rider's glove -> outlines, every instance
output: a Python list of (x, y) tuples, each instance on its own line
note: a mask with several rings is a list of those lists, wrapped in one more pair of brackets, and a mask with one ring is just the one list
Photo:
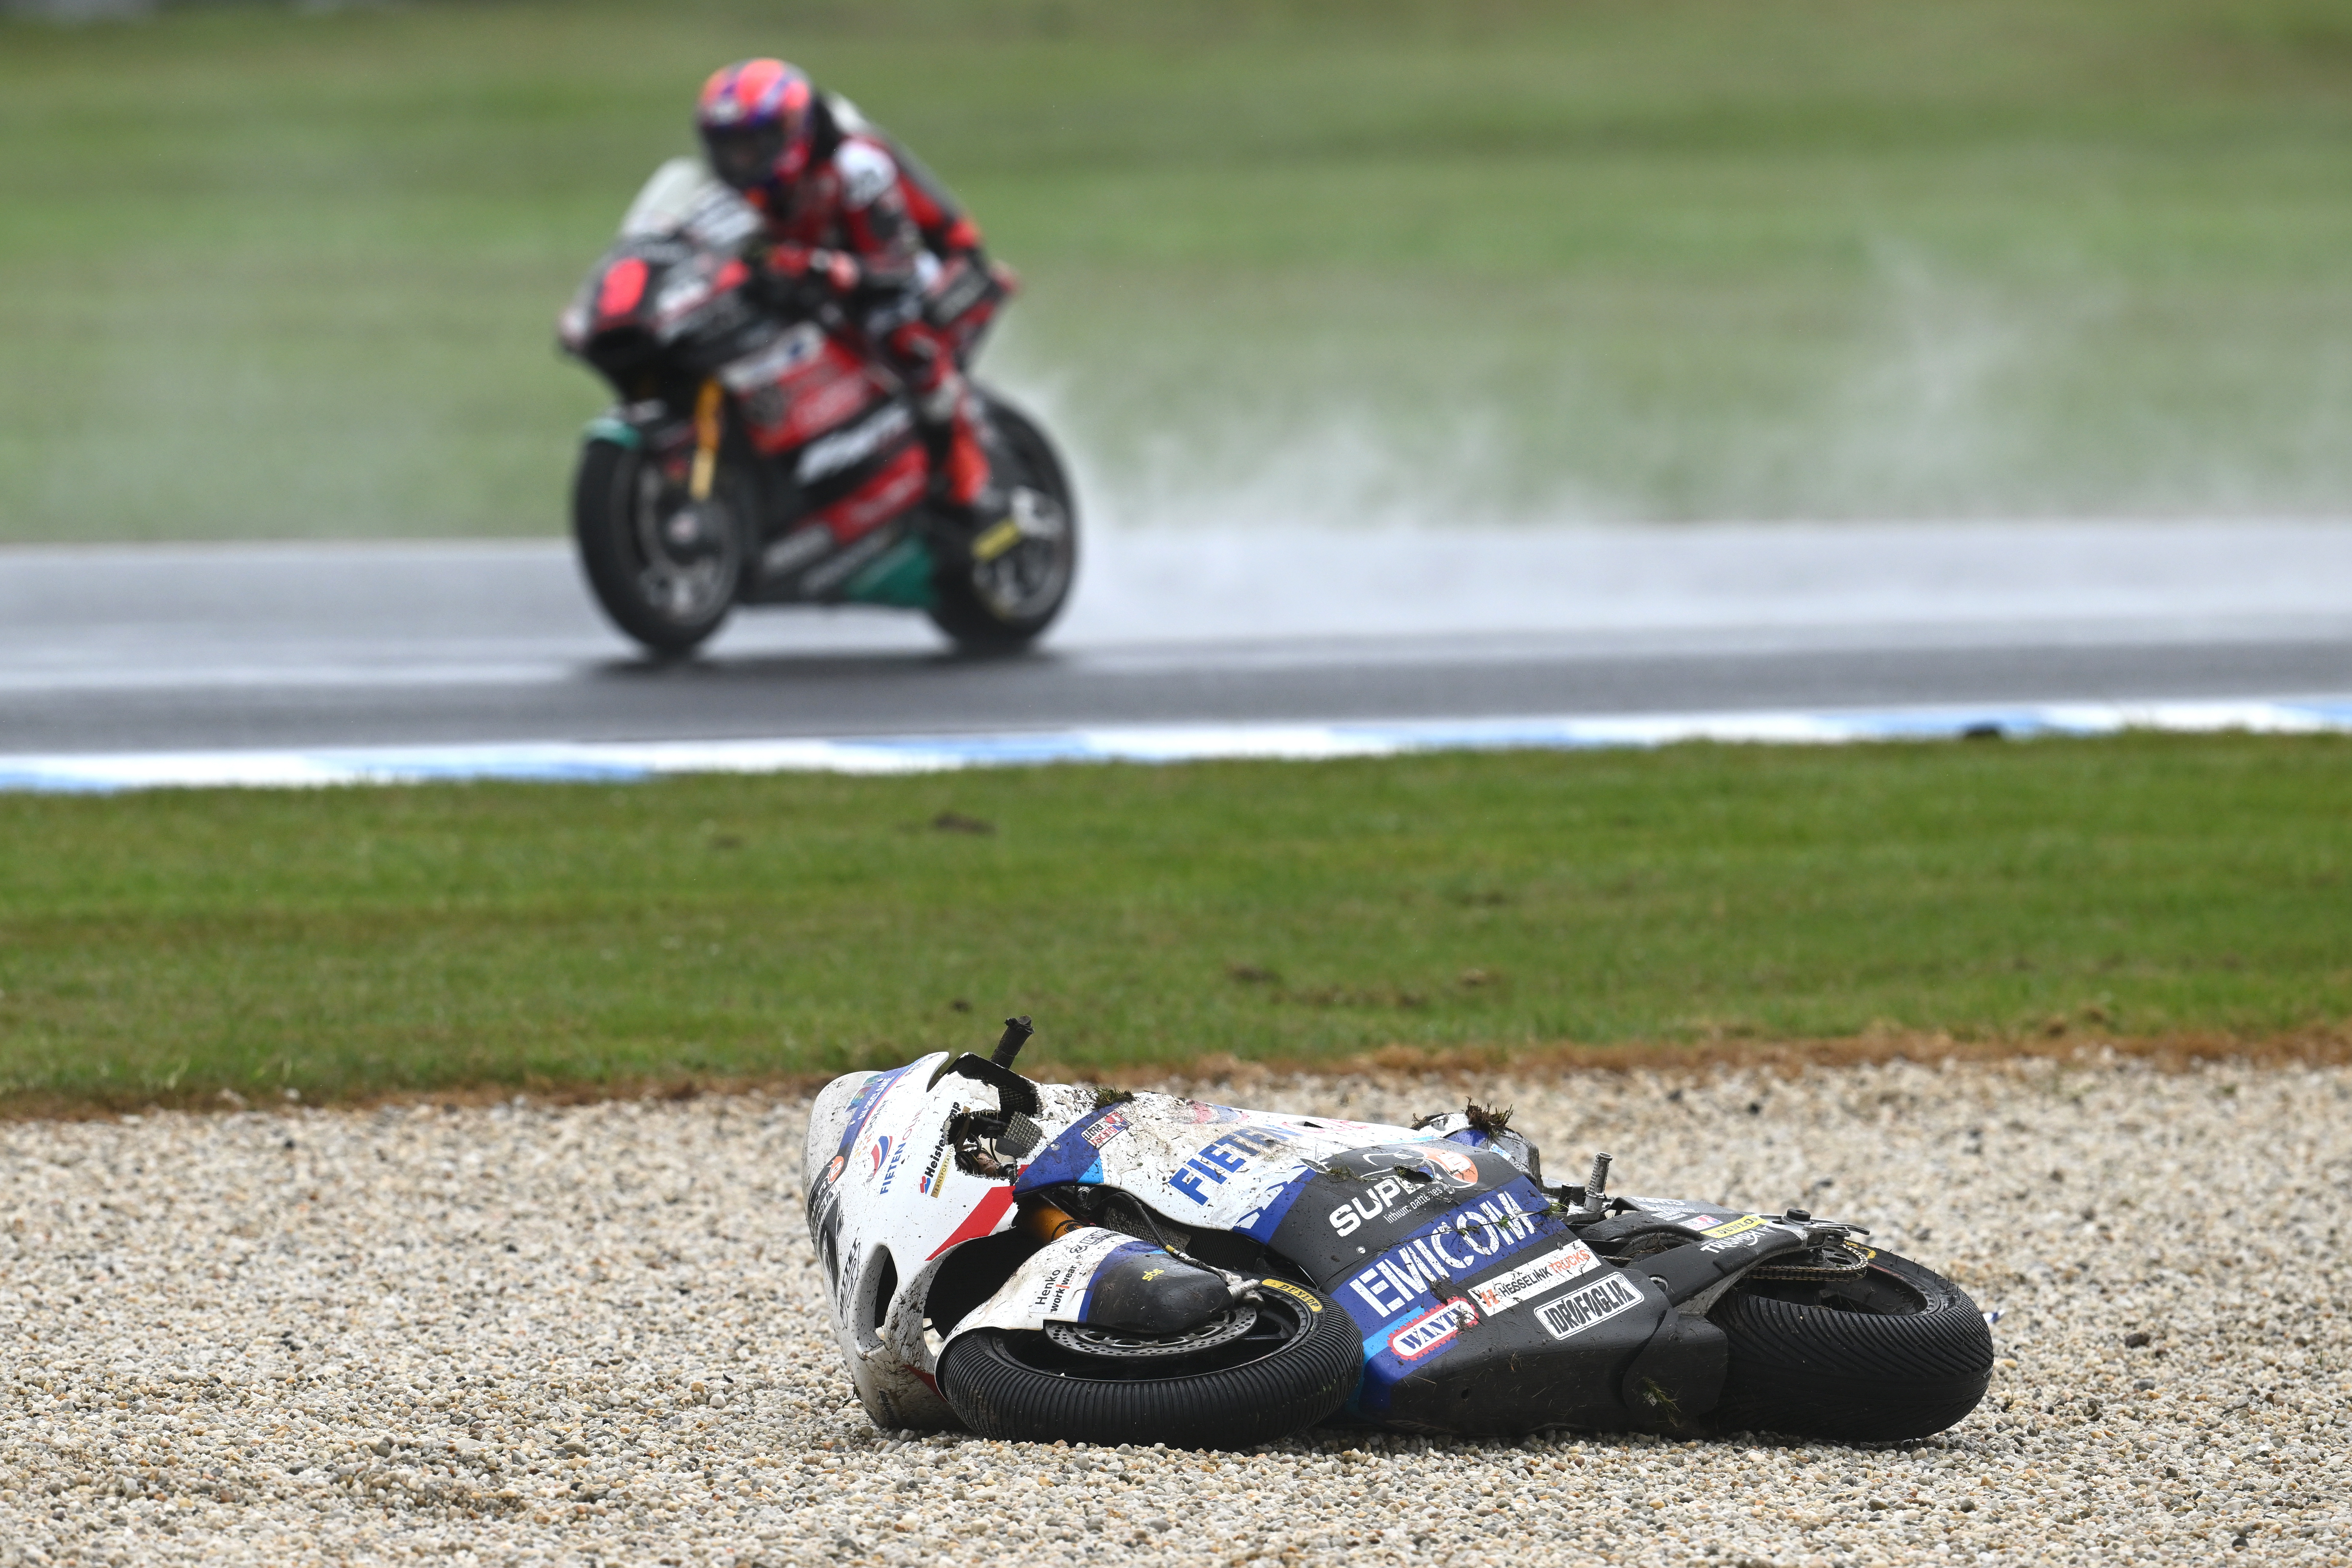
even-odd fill
[(820, 289), (838, 300), (856, 291), (862, 281), (862, 270), (855, 257), (840, 250), (792, 244), (772, 246), (761, 259), (765, 272), (788, 289)]

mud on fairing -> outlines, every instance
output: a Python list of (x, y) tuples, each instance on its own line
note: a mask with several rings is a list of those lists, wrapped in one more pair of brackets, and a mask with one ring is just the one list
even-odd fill
[(808, 1223), (828, 1280), (833, 1323), (861, 1403), (886, 1429), (961, 1427), (1003, 1438), (1242, 1447), (1331, 1419), (1413, 1432), (1512, 1437), (1553, 1426), (1700, 1435), (1759, 1428), (1856, 1441), (1922, 1436), (1957, 1423), (1982, 1398), (1993, 1359), (1986, 1321), (1961, 1289), (1920, 1265), (1870, 1247), (1855, 1226), (1687, 1200), (1607, 1195), (1605, 1154), (1580, 1184), (1546, 1185), (1538, 1152), (1499, 1115), (1471, 1106), (1401, 1126), (1245, 1110), (1178, 1097), (1035, 1082), (1013, 1071), (1027, 1020), (1011, 1020), (992, 1058), (938, 1052), (890, 1071), (845, 1075), (816, 1097), (803, 1151)]

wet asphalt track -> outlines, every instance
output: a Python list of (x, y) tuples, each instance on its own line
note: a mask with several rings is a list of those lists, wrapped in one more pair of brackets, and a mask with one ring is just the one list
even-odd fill
[(1038, 653), (993, 662), (953, 658), (919, 617), (876, 612), (750, 612), (690, 664), (648, 665), (602, 624), (560, 542), (0, 549), (0, 752), (497, 741), (831, 736), (1166, 721), (1464, 718), (2004, 701), (2280, 696), (2352, 691), (2352, 524), (2222, 524), (1780, 525), (1363, 534), (1117, 533), (1095, 540), (1071, 613)]

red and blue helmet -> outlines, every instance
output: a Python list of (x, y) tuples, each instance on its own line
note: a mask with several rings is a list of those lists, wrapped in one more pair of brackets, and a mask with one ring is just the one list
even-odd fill
[(782, 196), (805, 172), (812, 153), (814, 90), (805, 73), (777, 58), (761, 58), (740, 61), (719, 69), (706, 81), (698, 102), (697, 123), (712, 171), (737, 191), (774, 198)]

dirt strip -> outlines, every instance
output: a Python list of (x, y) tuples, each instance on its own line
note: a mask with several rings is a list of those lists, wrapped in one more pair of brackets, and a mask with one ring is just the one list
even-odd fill
[[(1874, 1226), (1874, 1240), (1951, 1274), (2000, 1317), (1993, 1394), (1958, 1428), (1925, 1443), (1861, 1449), (1758, 1436), (1703, 1444), (1559, 1432), (1504, 1447), (1326, 1430), (1250, 1455), (1035, 1447), (874, 1432), (851, 1399), (828, 1333), (797, 1191), (802, 1101), (755, 1094), (592, 1104), (282, 1110), (0, 1124), (0, 1563), (1024, 1563), (1113, 1553), (1125, 1561), (1761, 1563), (2352, 1561), (2352, 1269), (2342, 1260), (2352, 1192), (2352, 1068), (2116, 1058), (1521, 1072), (1480, 1082), (1565, 1170), (1608, 1147), (1622, 1190), (1808, 1208)], [(1267, 1078), (1230, 1092), (1248, 1104), (1390, 1120), (1460, 1102), (1459, 1079)]]

